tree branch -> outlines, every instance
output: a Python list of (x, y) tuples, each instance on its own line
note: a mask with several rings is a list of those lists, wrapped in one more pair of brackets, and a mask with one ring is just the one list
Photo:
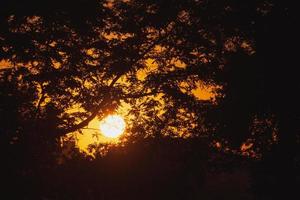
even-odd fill
[(41, 90), (41, 96), (38, 102), (35, 115), (35, 119), (37, 119), (39, 115), (40, 111), (40, 109), (41, 105), (45, 98), (45, 90), (44, 92), (42, 85), (41, 88), (42, 92)]
[[(103, 106), (110, 100), (112, 100), (108, 97), (104, 99), (103, 100), (94, 110), (91, 115), (81, 122), (69, 128), (60, 130), (58, 132), (59, 136), (62, 136), (68, 133), (73, 132), (79, 129), (83, 128), (89, 124), (89, 122), (93, 120), (97, 115)], [(134, 65), (140, 60), (148, 53), (152, 50), (154, 46), (158, 44), (169, 36), (171, 31), (159, 38), (146, 48), (137, 58), (132, 60), (133, 61), (127, 65), (129, 65), (133, 66)], [(109, 85), (109, 90), (111, 90), (111, 89), (114, 85), (121, 77), (127, 73), (127, 71), (123, 72), (125, 73), (120, 73), (116, 75), (116, 76)], [(152, 95), (149, 93), (143, 93), (145, 94), (135, 95), (131, 95), (131, 97), (128, 96), (127, 98), (137, 98), (149, 95)], [(159, 92), (154, 92), (157, 93)]]
[(161, 91), (157, 88), (152, 91), (150, 92), (144, 92), (146, 93), (140, 92), (142, 93), (129, 94), (125, 94), (121, 96), (122, 99), (135, 98), (139, 98), (147, 96), (149, 96), (161, 93)]

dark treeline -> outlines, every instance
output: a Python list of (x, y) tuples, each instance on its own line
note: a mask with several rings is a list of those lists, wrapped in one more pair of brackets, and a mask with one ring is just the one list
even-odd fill
[[(295, 5), (288, 1), (248, 0), (243, 1), (233, 0), (153, 0), (103, 1), (99, 0), (53, 1), (14, 1), (1, 1), (0, 12), (0, 106), (1, 189), (3, 197), (8, 194), (8, 199), (264, 199), (288, 199), (297, 194), (300, 179), (299, 172), (300, 159), (299, 154), (299, 98), (297, 94), (300, 90), (296, 63), (298, 38)], [(125, 103), (131, 105), (130, 116), (135, 120), (127, 126), (128, 135), (124, 136), (120, 145), (95, 144), (90, 147), (95, 154), (93, 158), (79, 152), (73, 140), (62, 143), (62, 138), (82, 131), (95, 117), (100, 119), (112, 113)], [(193, 92), (200, 85), (213, 89), (213, 98), (206, 100), (197, 97)], [(144, 79), (137, 75), (144, 70)], [(156, 67), (149, 68), (149, 61)]]

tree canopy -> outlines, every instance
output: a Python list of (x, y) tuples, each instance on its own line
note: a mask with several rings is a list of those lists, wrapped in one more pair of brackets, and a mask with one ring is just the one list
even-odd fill
[[(299, 105), (299, 98), (294, 95), (299, 89), (294, 61), (296, 53), (291, 47), (297, 37), (293, 31), (295, 18), (290, 2), (249, 0), (245, 1), (158, 0), (88, 1), (38, 1), (30, 0), (25, 2), (5, 1), (0, 9), (0, 65), (0, 137), (4, 158), (10, 160), (7, 165), (27, 165), (30, 158), (29, 169), (36, 164), (55, 162), (61, 151), (61, 138), (84, 128), (95, 118), (101, 119), (107, 115), (115, 112), (122, 106), (129, 105), (128, 118), (128, 140), (133, 141), (151, 137), (158, 138), (165, 136), (176, 138), (201, 138), (207, 147), (218, 149), (227, 154), (248, 156), (255, 158), (264, 158), (268, 155), (276, 155), (271, 163), (292, 162), (285, 170), (299, 162)], [(210, 99), (201, 98), (201, 90), (205, 87), (211, 91)], [(14, 160), (14, 156), (18, 157), (21, 149), (26, 156), (22, 159)], [(196, 94), (195, 90), (200, 90), (200, 94)]]

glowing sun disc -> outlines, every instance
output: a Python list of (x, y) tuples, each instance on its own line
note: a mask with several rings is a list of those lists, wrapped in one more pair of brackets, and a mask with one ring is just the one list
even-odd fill
[(119, 115), (110, 115), (108, 116), (100, 122), (100, 130), (102, 134), (106, 137), (112, 138), (116, 138), (118, 137), (124, 132), (126, 124), (123, 118)]

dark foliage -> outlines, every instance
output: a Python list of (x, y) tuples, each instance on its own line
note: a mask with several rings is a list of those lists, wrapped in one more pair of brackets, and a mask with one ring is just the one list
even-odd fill
[[(224, 172), (230, 174), (232, 170), (245, 167), (251, 178), (253, 196), (227, 196), (223, 198), (285, 199), (295, 194), (299, 181), (299, 125), (300, 117), (298, 93), (300, 89), (297, 70), (297, 56), (298, 34), (296, 28), (295, 6), (289, 1), (188, 0), (102, 1), (93, 0), (85, 1), (19, 1), (1, 1), (0, 14), (0, 71), (0, 121), (1, 173), (2, 189), (14, 199), (187, 199), (211, 198), (203, 189), (210, 173)], [(98, 155), (92, 161), (78, 152), (74, 146), (72, 157), (61, 162), (62, 156), (61, 138), (78, 131), (87, 126), (96, 117), (101, 118), (115, 111), (125, 103), (131, 105), (130, 113), (134, 120), (128, 127), (129, 136), (123, 146), (111, 147), (105, 157)], [(212, 100), (201, 100), (193, 92), (200, 84), (213, 89), (215, 95)], [(142, 70), (144, 74), (143, 79), (138, 75)], [(97, 145), (90, 148), (98, 149), (102, 147)]]

